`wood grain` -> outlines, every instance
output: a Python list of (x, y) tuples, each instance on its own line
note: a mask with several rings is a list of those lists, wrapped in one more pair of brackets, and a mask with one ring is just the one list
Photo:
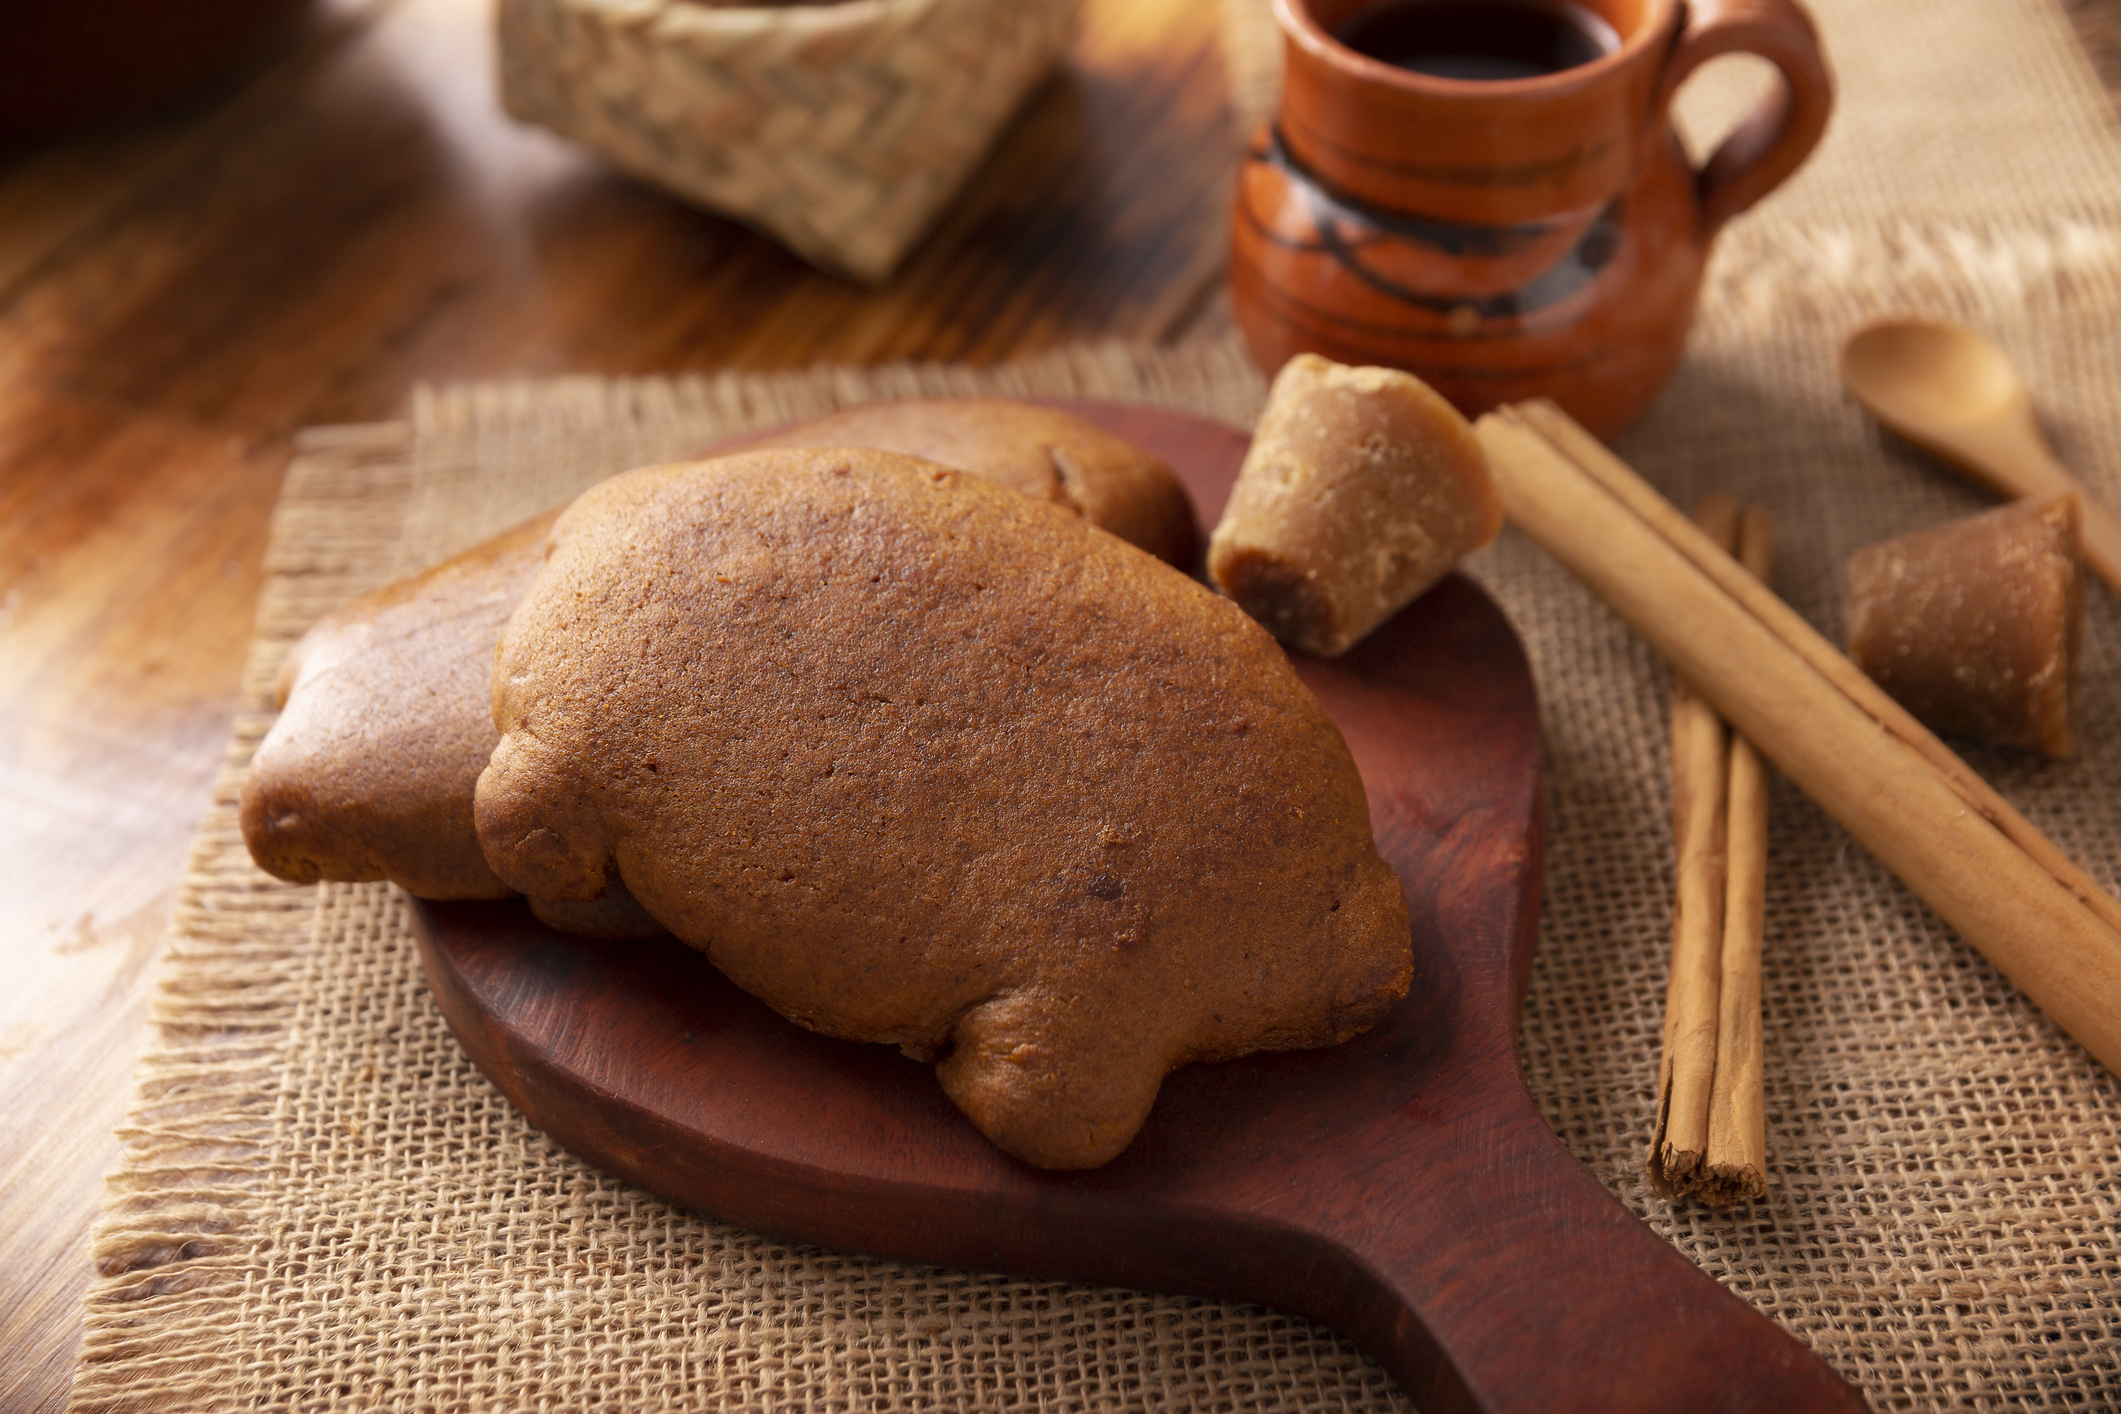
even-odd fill
[(334, 0), (319, 6), (300, 45), (236, 92), (139, 126), (0, 156), (0, 918), (10, 983), (0, 1001), (0, 1410), (60, 1410), (66, 1401), (92, 1222), (142, 1044), (160, 934), (230, 726), (274, 496), (297, 428), (400, 416), (420, 380), (937, 358), (995, 361), (1084, 337), (1162, 338), (1195, 313), (1219, 277), (1231, 137), (1207, 6), (1185, 0), (1093, 0), (1067, 64), (1033, 99), (941, 228), (890, 287), (872, 293), (815, 272), (741, 226), (687, 209), (500, 115), (492, 101), (484, 6), (472, 0)]

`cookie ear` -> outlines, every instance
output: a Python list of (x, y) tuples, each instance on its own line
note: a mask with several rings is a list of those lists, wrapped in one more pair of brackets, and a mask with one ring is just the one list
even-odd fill
[(504, 735), (478, 780), (475, 798), (475, 819), (480, 845), (496, 875), (512, 888), (542, 900), (591, 900), (603, 895), (613, 862), (608, 836), (582, 783), (572, 777), (545, 744), (519, 731)]
[(963, 1013), (951, 1032), (953, 1050), (937, 1067), (938, 1078), (949, 1097), (994, 1144), (1024, 1161), (1046, 1168), (1090, 1168), (1108, 1162), (1126, 1147), (1148, 1115), (1169, 1065), (1153, 1038), (1102, 1024), (1083, 1007), (1029, 991), (993, 998)]

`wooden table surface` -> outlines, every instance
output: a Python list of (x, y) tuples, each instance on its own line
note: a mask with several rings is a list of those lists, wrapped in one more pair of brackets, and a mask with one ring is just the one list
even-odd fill
[[(1000, 360), (1090, 336), (1156, 341), (1227, 320), (1220, 294), (1225, 207), (1236, 145), (1215, 40), (1216, 0), (1088, 0), (1080, 37), (939, 227), (892, 282), (873, 292), (815, 272), (761, 238), (620, 178), (574, 148), (502, 118), (492, 97), (488, 0), (321, 0), (298, 46), (237, 88), (171, 117), (95, 136), (0, 153), (0, 963), (0, 1411), (62, 1409), (68, 1392), (92, 1224), (141, 1047), (174, 887), (227, 736), (261, 575), (269, 512), (299, 427), (400, 417), (415, 383), (511, 375), (790, 368), (823, 361)], [(2073, 12), (2111, 91), (2121, 85), (2120, 0), (2074, 0)]]
[(1093, 0), (1063, 70), (1038, 91), (938, 229), (887, 287), (872, 292), (818, 273), (741, 226), (691, 210), (500, 114), (492, 92), (488, 0), (325, 0), (302, 47), (234, 93), (168, 121), (0, 157), (0, 960), (0, 1411), (61, 1409), (69, 1387), (90, 1227), (126, 1108), (176, 880), (230, 728), (274, 498), (298, 428), (401, 417), (416, 383), (526, 374), (794, 368), (820, 361), (999, 360), (1087, 337), (1161, 340), (1215, 310), (1235, 139), (1224, 95), (1212, 0)]

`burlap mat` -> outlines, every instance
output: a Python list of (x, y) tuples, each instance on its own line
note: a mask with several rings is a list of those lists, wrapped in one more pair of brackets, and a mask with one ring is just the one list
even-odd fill
[[(1232, 344), (1080, 350), (1001, 370), (910, 368), (739, 378), (518, 384), (422, 394), (410, 423), (311, 433), (288, 475), (230, 764), (184, 882), (154, 1046), (96, 1253), (77, 1409), (1330, 1409), (1404, 1407), (1392, 1381), (1335, 1335), (1257, 1308), (932, 1270), (781, 1245), (674, 1210), (572, 1159), (529, 1128), (463, 1058), (421, 984), (400, 899), (381, 886), (291, 889), (254, 871), (234, 830), (233, 793), (265, 717), (271, 671), (300, 629), (341, 598), (482, 535), (607, 470), (688, 448), (737, 427), (900, 392), (995, 390), (1149, 400), (1243, 423), (1261, 383)], [(1766, 984), (1770, 1199), (1726, 1217), (1655, 1199), (1639, 1171), (1650, 1131), (1672, 879), (1663, 727), (1669, 682), (1659, 663), (1535, 548), (1511, 534), (1473, 565), (1527, 640), (1543, 697), (1551, 812), (1541, 940), (1521, 1046), (1529, 1083), (1551, 1124), (1622, 1202), (1740, 1295), (1809, 1341), (1884, 1409), (2121, 1407), (2121, 1088), (1792, 789), (1775, 795)], [(2043, 158), (2085, 185), (2051, 206), (2039, 185), (1964, 222), (1762, 217), (1723, 248), (1685, 370), (1620, 451), (1682, 503), (1714, 488), (1768, 504), (1784, 528), (1776, 586), (1830, 635), (1839, 631), (1838, 564), (1859, 543), (1978, 508), (1980, 495), (1879, 437), (1832, 384), (1832, 346), (1864, 314), (1913, 307), (1977, 322), (2021, 360), (2065, 460), (2121, 500), (2121, 225), (2110, 219), (2115, 145), (2046, 6), (2015, 0), (1948, 10), (2039, 70), (2068, 138)], [(2112, 888), (2121, 856), (2121, 608), (2103, 589), (2091, 598), (2082, 759), (2065, 767), (1977, 752), (1974, 763)], [(1882, 5), (1826, 5), (1829, 33)], [(1937, 5), (1901, 38), (1926, 53)]]

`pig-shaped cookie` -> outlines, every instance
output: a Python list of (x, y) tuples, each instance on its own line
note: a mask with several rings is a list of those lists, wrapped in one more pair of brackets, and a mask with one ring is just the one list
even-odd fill
[[(491, 717), (490, 671), (498, 635), (542, 560), (554, 509), (424, 572), (359, 597), (320, 620), (290, 653), (278, 684), (282, 716), (258, 750), (243, 791), (241, 817), (245, 837), (260, 868), (294, 882), (391, 880), (417, 896), (439, 899), (503, 897), (512, 892), (489, 870), (472, 825), (472, 790), (498, 738)], [(923, 455), (1054, 503), (1171, 562), (1189, 566), (1196, 551), (1193, 511), (1175, 475), (1158, 457), (1066, 411), (996, 399), (920, 399), (859, 405), (813, 421), (760, 433), (752, 442), (772, 446), (870, 446)], [(562, 931), (600, 937), (641, 937), (661, 930), (620, 891), (598, 901), (531, 901), (540, 918)]]
[(1409, 985), (1410, 947), (1402, 884), (1375, 850), (1363, 787), (1339, 733), (1265, 632), (1202, 585), (1056, 507), (921, 460), (887, 452), (764, 451), (630, 472), (586, 492), (553, 528), (549, 558), (504, 632), (492, 677), (500, 743), (477, 787), (477, 832), (500, 879), (536, 897), (591, 898), (616, 878), (666, 927), (788, 1018), (834, 1036), (893, 1044), (937, 1065), (948, 1095), (999, 1147), (1038, 1166), (1093, 1167), (1123, 1150), (1147, 1115), (1165, 1073), (1190, 1061), (1341, 1042), (1378, 1020)]
[(1170, 564), (1190, 570), (1197, 555), (1198, 540), (1193, 508), (1175, 474), (1158, 457), (1065, 410), (998, 399), (907, 399), (863, 404), (744, 441), (741, 447), (866, 447), (903, 453), (975, 473), (1038, 499), (1055, 503)]

